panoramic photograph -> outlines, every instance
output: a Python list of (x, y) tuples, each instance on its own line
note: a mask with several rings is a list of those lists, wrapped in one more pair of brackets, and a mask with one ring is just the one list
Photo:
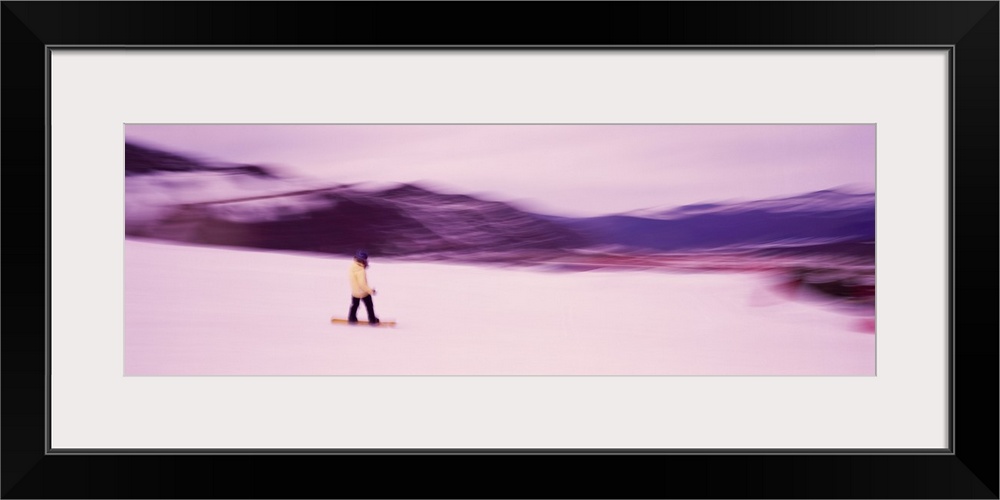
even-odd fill
[(128, 124), (124, 125), (124, 375), (133, 376), (876, 376), (876, 125), (866, 124)]

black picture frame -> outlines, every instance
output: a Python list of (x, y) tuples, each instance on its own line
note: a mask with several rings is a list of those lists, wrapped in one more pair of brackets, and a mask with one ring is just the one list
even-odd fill
[[(4, 205), (8, 237), (2, 251), (7, 262), (45, 275), (40, 280), (9, 273), (2, 340), (2, 494), (4, 498), (419, 498), (423, 497), (594, 498), (998, 498), (996, 281), (998, 181), (998, 2), (583, 2), (579, 3), (349, 2), (4, 2), (2, 8), (3, 129)], [(201, 453), (53, 454), (47, 449), (49, 282), (47, 51), (49, 47), (151, 46), (162, 47), (403, 46), (480, 48), (497, 47), (714, 47), (949, 47), (952, 64), (952, 168), (950, 276), (952, 445), (948, 453), (645, 454), (617, 453), (367, 453), (354, 455)]]

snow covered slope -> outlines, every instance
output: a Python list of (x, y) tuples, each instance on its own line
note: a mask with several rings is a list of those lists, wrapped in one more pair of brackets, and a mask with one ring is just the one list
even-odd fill
[(329, 317), (346, 315), (349, 302), (346, 281), (346, 258), (230, 249), (125, 240), (125, 375), (875, 375), (875, 336), (863, 329), (872, 320), (869, 309), (854, 311), (806, 297), (791, 298), (776, 289), (766, 274), (680, 273), (637, 271), (549, 272), (537, 270), (373, 259), (368, 278), (378, 291), (374, 303), (379, 317), (400, 321), (396, 328), (331, 325)]

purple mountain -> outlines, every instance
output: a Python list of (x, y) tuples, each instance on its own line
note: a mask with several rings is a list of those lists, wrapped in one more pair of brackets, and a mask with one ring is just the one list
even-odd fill
[(716, 249), (804, 248), (838, 246), (842, 248), (852, 247), (862, 251), (872, 251), (875, 238), (875, 194), (853, 194), (830, 190), (825, 190), (793, 197), (728, 204), (707, 204), (691, 205), (665, 211), (647, 212), (578, 219), (557, 219), (560, 223), (586, 235), (593, 243), (665, 252)]
[(421, 186), (403, 184), (379, 190), (344, 185), (303, 188), (262, 168), (212, 166), (179, 155), (131, 146), (126, 151), (126, 235), (206, 244), (347, 254), (362, 246), (374, 255), (438, 255), (503, 254), (509, 257), (536, 252), (588, 246), (589, 242), (573, 230), (536, 214), (523, 211), (509, 204), (462, 195), (439, 193)]
[(126, 144), (126, 235), (206, 244), (346, 254), (364, 246), (373, 255), (418, 256), (458, 256), (510, 260), (559, 252), (607, 247), (645, 252), (666, 252), (717, 249), (816, 249), (823, 252), (850, 247), (851, 251), (873, 252), (875, 232), (875, 197), (827, 190), (789, 198), (738, 203), (689, 205), (668, 210), (653, 210), (589, 218), (559, 218), (527, 212), (511, 204), (459, 194), (442, 193), (422, 185), (404, 184), (378, 189), (344, 185), (307, 185), (276, 175), (265, 167), (246, 165), (213, 165), (179, 155)]
[(212, 164), (192, 159), (184, 156), (134, 144), (125, 143), (125, 176), (173, 172), (206, 172), (240, 174), (262, 177), (275, 177), (277, 176), (264, 167), (253, 165)]

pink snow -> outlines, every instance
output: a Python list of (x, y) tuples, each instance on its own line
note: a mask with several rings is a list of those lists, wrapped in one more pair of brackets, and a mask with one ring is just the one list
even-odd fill
[(377, 316), (399, 322), (395, 328), (330, 324), (331, 316), (346, 317), (349, 300), (346, 274), (349, 260), (344, 257), (189, 246), (137, 240), (125, 240), (125, 376), (184, 375), (487, 375), (510, 376), (559, 375), (835, 375), (874, 376), (876, 365), (874, 318), (819, 301), (793, 298), (779, 292), (768, 277), (758, 273), (627, 271), (556, 272), (522, 268), (372, 259), (368, 279), (378, 292), (374, 299)]

